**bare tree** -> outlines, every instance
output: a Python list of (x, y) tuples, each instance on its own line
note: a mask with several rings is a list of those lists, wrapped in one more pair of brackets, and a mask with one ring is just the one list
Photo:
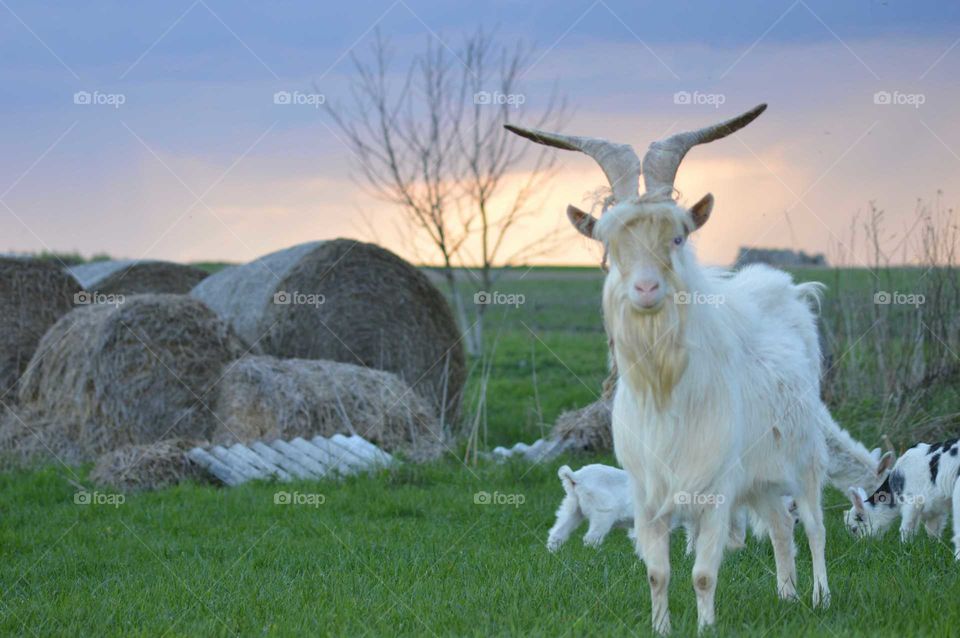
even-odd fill
[[(329, 109), (334, 122), (355, 157), (360, 185), (371, 195), (398, 208), (412, 240), (427, 240), (439, 261), (470, 353), (482, 352), (485, 303), (474, 304), (470, 314), (462, 292), (463, 276), (458, 277), (458, 268), (476, 279), (468, 287), (490, 291), (496, 279), (498, 266), (512, 265), (551, 250), (556, 232), (538, 235), (508, 253), (509, 241), (522, 221), (537, 210), (530, 197), (555, 173), (555, 155), (548, 149), (531, 148), (503, 130), (527, 100), (519, 85), (531, 51), (520, 44), (512, 48), (498, 48), (493, 37), (481, 29), (470, 35), (456, 52), (431, 36), (421, 54), (414, 57), (405, 72), (395, 75), (391, 66), (396, 53), (377, 32), (368, 61), (353, 55), (354, 73), (349, 106)], [(565, 108), (553, 92), (535, 120), (524, 124), (556, 130), (561, 127)], [(513, 178), (520, 168), (526, 169), (521, 178)]]

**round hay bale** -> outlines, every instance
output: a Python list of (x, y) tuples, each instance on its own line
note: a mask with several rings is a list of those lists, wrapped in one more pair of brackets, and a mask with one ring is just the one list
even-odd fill
[(413, 460), (419, 461), (435, 458), (444, 450), (444, 434), (430, 404), (393, 373), (335, 361), (292, 359), (279, 359), (269, 356), (246, 356), (227, 365), (217, 387), (214, 408), (218, 423), (212, 437), (213, 443), (226, 444), (259, 440), (291, 439), (295, 437), (331, 436), (336, 433), (358, 434), (389, 451), (400, 451)]
[(76, 443), (80, 430), (76, 423), (59, 419), (47, 419), (32, 407), (11, 406), (0, 422), (0, 467), (5, 469), (26, 467), (41, 460), (51, 463), (62, 463), (68, 465), (75, 465), (91, 460), (92, 456), (82, 454)]
[(609, 352), (608, 359), (609, 372), (602, 385), (601, 395), (598, 400), (582, 408), (563, 412), (557, 419), (549, 439), (555, 441), (570, 441), (569, 445), (566, 449), (603, 452), (613, 450), (612, 423), (612, 404), (619, 376), (616, 360), (613, 354), (613, 341), (608, 339)]
[[(117, 306), (101, 304), (79, 307), (63, 317), (44, 336), (22, 379), (19, 394), (22, 424), (19, 439), (28, 441), (37, 437), (25, 436), (23, 430), (53, 429), (70, 435), (71, 457), (90, 461), (103, 452), (128, 444), (145, 444), (172, 437), (207, 438), (213, 427), (213, 417), (207, 405), (213, 398), (206, 395), (214, 386), (225, 363), (242, 355), (246, 349), (241, 339), (207, 307), (195, 299), (180, 295), (140, 295)], [(8, 441), (18, 438), (15, 432), (7, 435)]]
[(572, 441), (569, 448), (578, 450), (591, 451), (608, 451), (613, 449), (611, 410), (611, 404), (609, 399), (601, 399), (582, 408), (563, 412), (557, 419), (549, 438), (558, 441)]
[(114, 260), (89, 263), (70, 267), (69, 272), (85, 290), (96, 295), (123, 295), (146, 294), (186, 294), (209, 274), (205, 271), (191, 266), (162, 261), (140, 260)]
[(49, 327), (73, 307), (75, 295), (81, 291), (80, 286), (56, 264), (45, 260), (30, 259), (0, 258), (0, 397), (5, 403), (13, 400), (18, 379), (26, 368), (40, 340)]
[(160, 489), (174, 485), (189, 479), (207, 482), (209, 475), (187, 457), (187, 452), (199, 443), (179, 438), (173, 438), (142, 445), (126, 445), (101, 455), (88, 478), (95, 484), (106, 486), (125, 492)]
[(444, 297), (420, 271), (391, 252), (372, 244), (344, 239), (301, 244), (222, 271), (205, 279), (191, 292), (230, 322), (243, 338), (262, 347), (264, 353), (283, 358), (320, 359), (350, 363), (397, 373), (451, 422), (457, 415), (466, 372), (458, 327)]

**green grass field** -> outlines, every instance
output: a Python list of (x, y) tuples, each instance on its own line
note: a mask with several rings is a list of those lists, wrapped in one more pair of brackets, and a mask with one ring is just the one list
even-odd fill
[[(462, 443), (441, 461), (421, 466), (406, 465), (339, 483), (253, 484), (227, 489), (191, 484), (155, 493), (127, 495), (122, 503), (76, 504), (74, 480), (83, 484), (87, 468), (48, 468), (0, 474), (0, 538), (5, 558), (0, 565), (0, 635), (545, 635), (650, 635), (649, 596), (643, 570), (622, 530), (614, 531), (600, 550), (583, 548), (577, 533), (556, 556), (543, 547), (562, 493), (555, 471), (561, 463), (613, 462), (612, 458), (562, 458), (546, 464), (464, 465)], [(919, 535), (915, 542), (902, 548), (894, 532), (879, 541), (855, 541), (842, 527), (843, 497), (831, 489), (826, 494), (828, 536), (827, 555), (833, 605), (827, 610), (810, 610), (810, 561), (802, 530), (797, 530), (800, 602), (788, 603), (776, 599), (771, 545), (751, 538), (745, 549), (726, 555), (717, 598), (717, 635), (892, 635), (954, 636), (960, 626), (960, 566), (954, 564), (948, 531), (940, 542)], [(606, 344), (600, 320), (600, 276), (589, 270), (538, 270), (504, 277), (495, 289), (525, 295), (518, 307), (492, 307), (486, 332), (492, 359), (484, 440), (488, 446), (538, 438), (561, 411), (593, 401), (606, 374)], [(683, 555), (682, 533), (674, 536), (671, 604), (675, 636), (696, 632), (696, 607), (690, 580), (692, 559)], [(861, 397), (834, 407), (838, 420), (874, 446), (881, 399)], [(863, 273), (848, 272), (832, 283), (833, 271), (809, 271), (798, 275), (873, 294)], [(944, 386), (931, 410), (960, 412), (956, 389)], [(477, 504), (478, 492), (497, 493), (512, 504)], [(276, 493), (282, 490), (312, 503), (275, 504)], [(472, 410), (478, 385), (472, 379), (466, 410)]]
[[(401, 469), (346, 481), (277, 486), (261, 484), (228, 489), (192, 485), (153, 494), (131, 495), (121, 505), (78, 505), (61, 469), (1, 476), (5, 518), (1, 538), (7, 559), (0, 568), (4, 587), (0, 624), (2, 635), (509, 635), (648, 635), (649, 601), (644, 573), (623, 531), (615, 530), (600, 551), (584, 548), (576, 535), (556, 556), (545, 551), (544, 540), (561, 492), (554, 476), (558, 464), (468, 468), (451, 459), (434, 465)], [(922, 537), (904, 549), (892, 535), (878, 542), (855, 542), (838, 523), (843, 500), (834, 492), (828, 497), (828, 556), (833, 603), (829, 610), (811, 610), (809, 554), (801, 544), (798, 553), (800, 602), (786, 603), (776, 599), (770, 543), (750, 539), (746, 548), (726, 556), (718, 592), (718, 635), (953, 635), (959, 615), (960, 574), (948, 545)], [(675, 635), (693, 635), (697, 623), (689, 572), (693, 568), (679, 533), (673, 542), (671, 599)], [(323, 494), (321, 505), (274, 505), (277, 489), (290, 493)], [(474, 496), (479, 491), (523, 496), (520, 505), (477, 505)]]

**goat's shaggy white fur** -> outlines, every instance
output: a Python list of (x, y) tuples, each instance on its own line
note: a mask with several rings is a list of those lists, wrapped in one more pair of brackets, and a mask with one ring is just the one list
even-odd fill
[[(613, 405), (613, 433), (617, 458), (634, 479), (635, 524), (639, 550), (648, 566), (655, 630), (670, 631), (667, 591), (670, 576), (668, 534), (673, 516), (694, 521), (697, 532), (694, 578), (700, 626), (713, 624), (716, 577), (734, 508), (747, 504), (769, 528), (776, 556), (778, 592), (785, 598), (796, 597), (791, 517), (783, 504), (783, 495), (793, 496), (813, 554), (814, 605), (829, 603), (824, 551), (825, 537), (821, 507), (821, 480), (828, 466), (824, 431), (833, 421), (819, 397), (820, 353), (812, 304), (818, 301), (821, 284), (794, 284), (788, 274), (765, 266), (750, 266), (735, 274), (699, 266), (683, 239), (696, 225), (695, 216), (668, 199), (645, 197), (618, 205), (595, 223), (593, 235), (610, 248), (611, 266), (604, 285), (603, 305), (608, 334), (613, 338), (620, 377)], [(641, 277), (656, 277), (656, 287), (665, 289), (657, 307), (650, 308), (636, 301)], [(678, 294), (708, 303), (678, 303)], [(703, 495), (699, 500), (679, 501), (678, 494)]]

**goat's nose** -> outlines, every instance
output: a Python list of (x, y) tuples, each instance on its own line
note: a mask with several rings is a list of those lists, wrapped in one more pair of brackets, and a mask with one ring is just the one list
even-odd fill
[(637, 291), (641, 293), (650, 293), (654, 292), (659, 289), (660, 285), (658, 281), (654, 280), (645, 280), (636, 282), (634, 286)]

